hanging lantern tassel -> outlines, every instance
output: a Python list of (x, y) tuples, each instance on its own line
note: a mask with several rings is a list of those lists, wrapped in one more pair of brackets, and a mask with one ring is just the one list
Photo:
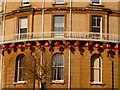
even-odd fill
[(56, 49), (59, 49), (60, 43), (59, 42), (55, 42), (54, 45)]
[(105, 46), (106, 49), (104, 50), (109, 51), (110, 45), (111, 44), (105, 44), (104, 48)]
[(31, 43), (27, 43), (26, 46), (27, 47), (32, 47), (32, 44)]
[(96, 48), (100, 48), (100, 44), (97, 43), (93, 46)]
[(50, 45), (51, 44), (47, 42), (44, 44), (45, 47), (49, 47)]
[(61, 44), (59, 42), (55, 42), (54, 45), (55, 46), (59, 46)]
[(2, 45), (2, 49), (5, 50), (7, 49), (7, 45)]
[(116, 52), (118, 52), (120, 48), (120, 46), (119, 45), (115, 45), (114, 48)]
[(23, 45), (22, 44), (18, 44), (17, 48), (18, 47), (20, 49), (22, 49)]
[(91, 44), (87, 42), (85, 45), (85, 47), (90, 47), (91, 45)]
[(79, 49), (80, 43), (79, 42), (75, 42), (74, 45), (76, 49)]
[(37, 43), (36, 44), (37, 47), (41, 47), (42, 44), (39, 42)]
[(65, 46), (69, 47), (71, 44), (70, 42), (67, 42), (66, 41)]
[(10, 44), (9, 47), (12, 51), (15, 47), (15, 45), (14, 44)]

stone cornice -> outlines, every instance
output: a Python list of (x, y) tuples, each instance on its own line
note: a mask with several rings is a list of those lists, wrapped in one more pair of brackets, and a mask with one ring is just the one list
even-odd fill
[(74, 13), (84, 13), (85, 14), (89, 13), (92, 14), (90, 13), (97, 14), (109, 14), (111, 16), (120, 16), (120, 11), (118, 10), (111, 10), (107, 8), (101, 7), (97, 7), (89, 6), (87, 7), (71, 7), (73, 8), (67, 7), (57, 7), (43, 8), (33, 8), (31, 7), (19, 8), (16, 10), (12, 10), (14, 11), (5, 14), (6, 18), (8, 18), (16, 16), (25, 15), (32, 14), (34, 11), (34, 14), (41, 14), (43, 9), (44, 9), (45, 13), (45, 14), (49, 14), (53, 12), (51, 11), (66, 11), (68, 14), (71, 8), (73, 14)]

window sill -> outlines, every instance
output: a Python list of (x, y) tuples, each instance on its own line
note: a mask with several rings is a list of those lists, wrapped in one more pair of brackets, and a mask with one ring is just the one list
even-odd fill
[(57, 3), (55, 2), (51, 5), (55, 6), (56, 5), (67, 5), (67, 3), (65, 2)]
[(30, 3), (29, 5), (24, 5), (19, 8), (24, 8), (31, 7)]
[(51, 84), (64, 84), (64, 80), (52, 80)]
[(91, 85), (106, 85), (104, 83), (100, 82), (90, 82)]
[(20, 84), (25, 84), (27, 82), (25, 81), (18, 81), (13, 83), (15, 84), (13, 85)]
[(104, 5), (98, 4), (90, 4), (90, 6), (93, 6), (104, 7)]

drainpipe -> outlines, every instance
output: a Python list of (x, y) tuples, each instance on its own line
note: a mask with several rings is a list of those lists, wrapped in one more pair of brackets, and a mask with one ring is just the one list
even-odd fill
[(72, 0), (70, 0), (70, 22), (69, 20), (70, 24), (70, 28), (69, 26), (70, 30), (69, 36), (71, 37), (72, 33), (71, 34), (72, 30)]
[[(5, 28), (5, 19), (6, 7), (6, 1), (8, 0), (4, 0), (4, 6), (3, 17), (2, 30), (2, 43), (4, 41), (3, 36), (4, 36)], [(2, 68), (3, 62), (2, 49), (1, 50), (1, 56), (0, 69), (0, 75), (1, 73), (0, 80), (0, 90), (2, 89), (2, 70), (3, 72)]]
[(112, 90), (114, 90), (114, 62), (112, 60)]
[(107, 14), (107, 39), (109, 39), (108, 34), (109, 36), (109, 11)]
[(42, 0), (42, 38), (44, 35), (44, 2), (46, 1)]
[(35, 37), (33, 36), (34, 26), (34, 15), (35, 9), (33, 7), (32, 19), (32, 33), (31, 38)]
[[(0, 60), (1, 58), (0, 65), (0, 90), (2, 90), (2, 66), (3, 58), (2, 53), (2, 49), (0, 47), (1, 51), (1, 56)], [(1, 46), (2, 48), (2, 45)]]
[[(69, 49), (69, 62), (68, 66), (69, 64), (68, 69), (68, 90), (70, 90), (71, 82), (71, 74), (70, 76), (71, 72), (71, 59), (70, 46)], [(70, 22), (69, 20), (70, 24), (70, 28), (69, 26), (70, 29), (69, 33), (70, 31), (69, 36), (70, 37), (71, 37), (72, 27), (72, 8), (71, 10), (72, 6), (72, 0), (70, 0)]]
[(68, 69), (68, 90), (70, 90), (71, 86), (71, 57), (70, 46), (69, 48), (69, 56)]
[(41, 54), (40, 63), (40, 79), (41, 79), (39, 84), (39, 88), (43, 89), (42, 88), (42, 75), (41, 77), (42, 73), (42, 66), (43, 56), (43, 52), (41, 50)]

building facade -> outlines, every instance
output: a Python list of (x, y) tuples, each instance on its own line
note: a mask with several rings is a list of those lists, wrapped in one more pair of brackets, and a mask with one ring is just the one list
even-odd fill
[(1, 19), (2, 27), (2, 36), (0, 37), (1, 41), (0, 43), (2, 46), (1, 53), (2, 72), (1, 77), (2, 75), (1, 89), (8, 89), (15, 88), (13, 89), (43, 88), (70, 89), (77, 88), (83, 90), (92, 89), (90, 90), (96, 89), (95, 90), (99, 89), (104, 90), (118, 90), (120, 85), (119, 72), (120, 63), (119, 58), (119, 44), (120, 40), (119, 36), (120, 32), (119, 28), (120, 10), (119, 6), (120, 2), (111, 0), (110, 1), (96, 0), (85, 0), (87, 1), (81, 0), (78, 1), (74, 0), (57, 0), (49, 1), (45, 0), (39, 1), (26, 0), (18, 1), (8, 1), (6, 0), (2, 2), (2, 15)]

